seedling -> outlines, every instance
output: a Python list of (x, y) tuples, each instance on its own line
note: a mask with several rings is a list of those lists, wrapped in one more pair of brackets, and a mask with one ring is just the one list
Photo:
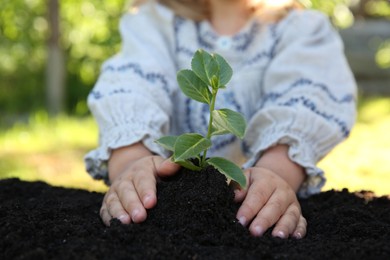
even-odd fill
[(181, 70), (177, 73), (177, 81), (183, 93), (190, 98), (199, 102), (208, 104), (210, 114), (208, 126), (207, 136), (205, 137), (197, 133), (186, 133), (179, 136), (166, 136), (156, 140), (157, 143), (173, 153), (172, 158), (173, 161), (188, 169), (199, 171), (210, 165), (218, 170), (227, 177), (235, 181), (242, 187), (246, 187), (246, 179), (241, 168), (229, 160), (219, 157), (215, 157), (207, 158), (207, 151), (212, 145), (211, 137), (230, 133), (242, 139), (245, 133), (246, 125), (245, 119), (240, 113), (227, 109), (215, 109), (215, 104), (218, 91), (226, 88), (226, 84), (230, 81), (233, 73), (232, 69), (225, 59), (221, 56), (217, 54), (211, 54), (203, 50), (198, 50), (194, 55), (192, 59), (191, 66), (192, 70), (187, 69)]

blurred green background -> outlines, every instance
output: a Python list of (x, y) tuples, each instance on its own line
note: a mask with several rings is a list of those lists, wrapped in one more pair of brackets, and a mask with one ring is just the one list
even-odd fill
[[(42, 180), (54, 185), (80, 188), (105, 192), (106, 188), (100, 181), (93, 181), (85, 172), (82, 159), (84, 154), (97, 145), (97, 128), (86, 106), (86, 97), (97, 78), (101, 63), (120, 49), (120, 39), (118, 31), (118, 19), (129, 7), (132, 1), (126, 0), (99, 1), (95, 0), (3, 0), (0, 4), (0, 179), (14, 177), (18, 177), (24, 180)], [(324, 190), (329, 189), (372, 190), (379, 195), (390, 194), (390, 138), (388, 132), (390, 128), (390, 84), (386, 87), (390, 67), (390, 8), (388, 0), (301, 0), (309, 8), (317, 9), (327, 14), (340, 32), (351, 32), (354, 36), (354, 25), (380, 21), (389, 31), (367, 38), (367, 57), (374, 62), (374, 66), (363, 67), (359, 59), (362, 55), (356, 40), (346, 41), (346, 52), (359, 82), (376, 84), (378, 78), (384, 79), (379, 83), (385, 85), (379, 90), (360, 84), (359, 119), (349, 139), (338, 147), (319, 164), (326, 170), (328, 182)]]

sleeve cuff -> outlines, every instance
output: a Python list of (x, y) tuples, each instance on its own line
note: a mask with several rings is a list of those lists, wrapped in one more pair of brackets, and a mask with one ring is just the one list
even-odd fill
[(111, 130), (106, 134), (107, 138), (103, 140), (101, 144), (98, 148), (93, 150), (86, 154), (84, 160), (86, 167), (86, 171), (95, 179), (102, 179), (105, 183), (109, 185), (108, 172), (108, 165), (107, 167), (108, 159), (110, 158), (112, 150), (118, 148), (126, 146), (142, 141), (147, 148), (154, 153), (164, 157), (168, 157), (169, 155), (167, 151), (157, 144), (154, 141), (160, 137), (162, 133), (156, 132), (151, 132), (149, 127), (149, 132), (143, 131), (140, 128), (131, 130), (131, 125), (126, 126), (122, 126), (121, 128)]
[(262, 144), (254, 145), (255, 149), (251, 149), (247, 151), (249, 160), (242, 166), (245, 168), (252, 167), (259, 159), (264, 151), (273, 146), (279, 144), (285, 144), (289, 146), (289, 150), (288, 153), (290, 160), (302, 166), (305, 170), (307, 177), (303, 184), (301, 186), (298, 192), (298, 196), (304, 198), (320, 192), (326, 181), (323, 170), (322, 170), (316, 166), (316, 160), (317, 156), (309, 143), (302, 137), (296, 134), (281, 134), (286, 132), (281, 131), (277, 133), (273, 133), (269, 131), (271, 133), (264, 133), (261, 143)]

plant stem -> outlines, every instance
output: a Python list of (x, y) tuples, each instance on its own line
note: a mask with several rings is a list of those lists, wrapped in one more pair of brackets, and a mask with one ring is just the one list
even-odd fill
[[(214, 111), (216, 98), (218, 90), (218, 89), (214, 90), (213, 90), (211, 103), (209, 107), (209, 112), (210, 116), (209, 120), (207, 137), (205, 138), (209, 139), (211, 138), (212, 130), (213, 114), (212, 112)], [(203, 154), (201, 162), (201, 166), (203, 167), (204, 166), (207, 154), (207, 150), (209, 149), (206, 149)]]

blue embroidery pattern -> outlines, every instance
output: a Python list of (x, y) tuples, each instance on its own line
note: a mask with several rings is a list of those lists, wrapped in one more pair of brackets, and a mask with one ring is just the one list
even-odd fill
[[(199, 23), (189, 24), (190, 22), (178, 16), (176, 16), (174, 20), (175, 44), (175, 51), (177, 55), (182, 54), (189, 58), (193, 56), (197, 48), (202, 48), (211, 51), (215, 50), (215, 45), (218, 39), (218, 35), (211, 31), (205, 31), (201, 32), (201, 23)], [(276, 30), (277, 25), (271, 25), (267, 27), (272, 41), (269, 47), (263, 48), (247, 59), (243, 61), (242, 66), (251, 66), (264, 59), (270, 60), (274, 57), (276, 48), (280, 41), (280, 37), (278, 37)], [(252, 44), (260, 34), (258, 33), (262, 25), (255, 20), (251, 25), (248, 31), (240, 33), (232, 38), (234, 51), (239, 53), (249, 51), (247, 50), (253, 46), (258, 48)], [(195, 31), (195, 43), (193, 47), (183, 45), (180, 40), (182, 34), (186, 34), (187, 26), (193, 26), (191, 29)]]
[(276, 53), (276, 48), (278, 45), (280, 41), (280, 37), (277, 36), (276, 29), (276, 25), (271, 25), (273, 26), (269, 26), (269, 33), (270, 33), (272, 37), (272, 43), (269, 49), (268, 50), (264, 50), (259, 52), (251, 58), (247, 60), (242, 64), (245, 66), (251, 66), (263, 59), (265, 58), (268, 59), (269, 64), (274, 57)]
[(241, 145), (242, 149), (244, 154), (249, 154), (251, 147), (247, 142), (243, 141)]
[(272, 50), (268, 51), (262, 51), (256, 54), (253, 58), (249, 59), (242, 64), (245, 66), (251, 66), (260, 60), (264, 58), (268, 58), (269, 60), (272, 56)]
[(278, 105), (283, 106), (293, 106), (300, 103), (301, 104), (305, 107), (309, 109), (316, 114), (328, 120), (328, 121), (332, 121), (336, 123), (340, 128), (342, 132), (344, 137), (348, 137), (350, 133), (350, 131), (346, 123), (341, 120), (333, 115), (328, 114), (324, 112), (319, 111), (319, 110), (314, 102), (309, 99), (302, 96), (297, 98), (292, 98), (287, 101), (282, 103), (278, 103)]
[(222, 95), (226, 103), (226, 105), (224, 105), (229, 107), (229, 105), (236, 111), (240, 113), (242, 113), (241, 109), (241, 105), (236, 101), (234, 94), (232, 91), (224, 91)]
[(271, 34), (271, 37), (275, 39), (278, 38), (278, 32), (277, 34), (278, 24), (272, 24), (268, 26), (270, 34)]
[(175, 50), (177, 54), (179, 53), (183, 53), (188, 56), (191, 57), (192, 57), (194, 53), (195, 52), (185, 47), (180, 45), (178, 37), (180, 28), (184, 23), (185, 21), (184, 19), (178, 16), (175, 16), (174, 21), (175, 42)]
[[(196, 23), (196, 28), (197, 40), (200, 47), (205, 49), (208, 50), (213, 50), (214, 48), (211, 44), (206, 41), (201, 37), (200, 28), (200, 22)], [(212, 40), (214, 38), (216, 37), (213, 35), (211, 35)]]
[[(102, 71), (102, 74), (107, 72), (111, 72), (115, 71), (124, 72), (130, 70), (143, 79), (151, 83), (154, 83), (159, 82), (166, 93), (170, 94), (170, 90), (168, 86), (168, 82), (164, 75), (160, 73), (152, 72), (146, 73), (141, 69), (139, 64), (133, 63), (128, 63), (118, 67), (108, 66), (104, 67)], [(121, 89), (115, 89), (108, 93), (108, 95), (120, 94), (127, 93), (131, 93), (131, 91), (133, 90), (120, 88)], [(95, 99), (100, 99), (104, 96), (98, 91), (95, 90), (91, 91), (90, 96), (94, 98)]]
[[(327, 86), (319, 83), (315, 83), (311, 80), (302, 78), (292, 84), (287, 90), (282, 93), (275, 92), (271, 92), (266, 95), (263, 100), (260, 109), (264, 107), (265, 103), (271, 101), (275, 101), (282, 97), (287, 93), (291, 91), (296, 88), (301, 87), (309, 86), (319, 88), (325, 93), (327, 94), (328, 98), (334, 102), (339, 104), (346, 103), (355, 102), (354, 95), (348, 94), (341, 98), (340, 99), (333, 95)], [(283, 106), (293, 106), (297, 104), (300, 104), (309, 109), (316, 114), (324, 118), (329, 121), (332, 121), (338, 124), (342, 132), (344, 137), (346, 137), (349, 135), (350, 131), (345, 122), (338, 118), (325, 112), (320, 111), (315, 103), (306, 97), (301, 96), (299, 97), (294, 97), (284, 102), (280, 102), (276, 105)]]
[(192, 125), (191, 119), (191, 115), (192, 113), (190, 105), (191, 101), (191, 99), (189, 98), (187, 98), (185, 103), (186, 105), (186, 114), (185, 119), (186, 119), (185, 121), (188, 128), (188, 132), (195, 132), (195, 131)]
[[(232, 38), (235, 46), (234, 50), (239, 52), (243, 52), (247, 50), (256, 37), (260, 27), (260, 24), (257, 22), (253, 22), (248, 32), (244, 32), (237, 35)], [(201, 32), (201, 23), (197, 22), (193, 24), (196, 34), (196, 38), (197, 44), (196, 48), (203, 48), (207, 50), (211, 51), (215, 49), (215, 43), (218, 39), (218, 35), (211, 31)], [(175, 43), (176, 45), (176, 53), (182, 53), (187, 56), (192, 57), (195, 51), (191, 49), (180, 44), (179, 40), (182, 27), (185, 24), (186, 20), (180, 17), (176, 16), (174, 20)]]
[(234, 38), (233, 36), (233, 41), (238, 42), (242, 39), (243, 39), (243, 43), (237, 46), (234, 50), (242, 52), (246, 51), (255, 38), (259, 30), (260, 26), (261, 25), (257, 22), (253, 22), (250, 29), (248, 33), (244, 33), (237, 35)]
[(265, 95), (263, 100), (263, 104), (269, 101), (273, 101), (279, 98), (296, 88), (300, 87), (309, 86), (309, 85), (313, 87), (319, 88), (326, 93), (331, 100), (337, 103), (346, 103), (350, 102), (355, 101), (353, 95), (350, 94), (346, 95), (340, 99), (334, 96), (326, 85), (319, 83), (314, 83), (312, 80), (308, 79), (302, 78), (300, 79), (299, 79), (290, 86), (287, 90), (282, 93), (275, 92), (271, 92)]
[(95, 99), (99, 99), (103, 97), (103, 96), (99, 91), (93, 90), (92, 90), (89, 95), (90, 96), (94, 98)]

